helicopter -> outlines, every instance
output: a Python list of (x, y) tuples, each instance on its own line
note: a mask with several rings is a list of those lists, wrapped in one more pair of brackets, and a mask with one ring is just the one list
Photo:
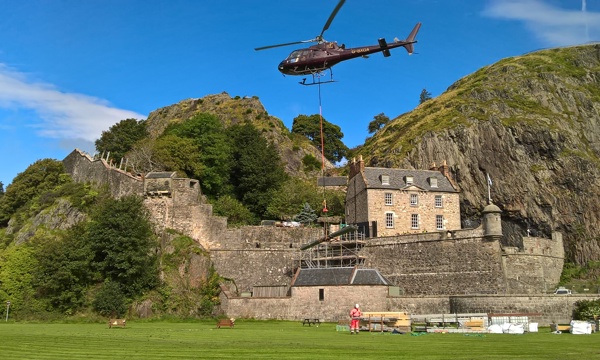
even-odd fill
[[(257, 51), (304, 43), (311, 43), (315, 42), (318, 43), (307, 48), (294, 50), (290, 55), (279, 64), (278, 68), (281, 73), (285, 75), (312, 75), (313, 83), (307, 83), (305, 77), (300, 84), (305, 85), (312, 85), (324, 83), (333, 82), (333, 73), (331, 68), (335, 65), (343, 61), (360, 57), (368, 58), (368, 55), (379, 52), (383, 53), (384, 57), (390, 57), (390, 49), (400, 47), (404, 47), (410, 56), (414, 51), (413, 44), (418, 42), (415, 38), (421, 26), (421, 22), (417, 23), (406, 39), (402, 40), (395, 38), (393, 42), (389, 43), (383, 38), (378, 39), (378, 44), (351, 48), (346, 48), (344, 44), (340, 45), (336, 42), (331, 42), (324, 40), (323, 36), (324, 32), (328, 29), (338, 12), (344, 4), (346, 0), (340, 0), (332, 12), (319, 35), (313, 39), (260, 47), (254, 49)], [(327, 70), (330, 72), (330, 80), (322, 82), (320, 80), (322, 73)], [(318, 83), (314, 80), (318, 78)]]

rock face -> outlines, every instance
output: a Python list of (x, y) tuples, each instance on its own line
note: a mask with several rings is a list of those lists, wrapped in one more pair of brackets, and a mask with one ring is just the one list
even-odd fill
[[(150, 113), (147, 122), (147, 127), (151, 137), (157, 137), (162, 134), (168, 124), (184, 121), (200, 113), (210, 113), (216, 115), (226, 127), (237, 124), (249, 122), (262, 131), (265, 137), (275, 145), (286, 167), (288, 173), (297, 176), (304, 176), (302, 158), (308, 154), (312, 155), (317, 159), (321, 159), (321, 153), (303, 136), (290, 136), (290, 132), (280, 119), (269, 115), (257, 97), (242, 97), (237, 96), (233, 98), (225, 92), (220, 94), (206, 96), (202, 98), (184, 100), (176, 104), (158, 109)], [(332, 168), (335, 166), (326, 160), (326, 168)]]
[(528, 234), (549, 237), (552, 231), (563, 232), (567, 260), (579, 264), (600, 259), (600, 118), (600, 44), (546, 50), (506, 59), (478, 71), (456, 82), (443, 94), (422, 104), (413, 111), (395, 119), (382, 129), (359, 150), (369, 166), (427, 169), (434, 163), (447, 162), (460, 189), (463, 227), (472, 227), (478, 223), (479, 212), (488, 200), (487, 172), (491, 178), (491, 200), (501, 208), (506, 245), (523, 247), (519, 237)]

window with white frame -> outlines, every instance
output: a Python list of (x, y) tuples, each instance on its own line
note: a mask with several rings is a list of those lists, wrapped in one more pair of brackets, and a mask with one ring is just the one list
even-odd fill
[(394, 214), (390, 212), (389, 212), (385, 214), (386, 218), (386, 228), (394, 228)]
[(435, 206), (436, 208), (440, 208), (443, 207), (442, 195), (435, 195)]
[(412, 185), (413, 183), (413, 177), (411, 176), (406, 176), (405, 179), (405, 183), (408, 185)]
[(418, 194), (410, 194), (410, 205), (413, 206), (417, 206), (418, 204)]
[(391, 193), (386, 193), (384, 194), (385, 198), (385, 205), (393, 205), (393, 194)]
[(436, 215), (436, 229), (439, 230), (444, 230), (444, 219), (443, 215)]
[(438, 179), (434, 177), (430, 177), (429, 179), (430, 183), (430, 186), (433, 188), (437, 188), (438, 186)]
[(419, 229), (419, 214), (411, 214), (411, 229)]

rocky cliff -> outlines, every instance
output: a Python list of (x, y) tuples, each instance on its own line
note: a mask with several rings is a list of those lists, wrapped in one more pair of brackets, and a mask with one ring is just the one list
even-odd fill
[[(209, 95), (202, 98), (186, 99), (176, 104), (158, 109), (150, 113), (147, 120), (147, 127), (151, 137), (157, 137), (164, 131), (168, 124), (184, 121), (200, 113), (210, 113), (216, 115), (226, 127), (240, 123), (249, 122), (262, 131), (265, 137), (275, 145), (286, 166), (286, 171), (292, 175), (304, 176), (302, 160), (305, 155), (310, 154), (320, 161), (321, 157), (320, 150), (316, 148), (303, 136), (293, 136), (280, 119), (269, 115), (260, 101), (257, 97), (232, 97), (224, 91), (222, 94)], [(335, 166), (327, 161), (325, 166), (330, 169)]]
[(425, 102), (414, 110), (395, 119), (377, 133), (359, 150), (369, 166), (377, 166), (426, 169), (434, 163), (447, 162), (461, 192), (461, 209), (464, 227), (476, 226), (480, 211), (488, 200), (486, 172), (492, 180), (491, 200), (503, 210), (504, 230), (506, 245), (521, 246), (519, 237), (528, 233), (548, 237), (554, 229), (563, 233), (567, 259), (578, 264), (600, 259), (600, 81), (600, 44), (589, 45), (540, 51), (502, 60), (459, 80), (438, 97)]

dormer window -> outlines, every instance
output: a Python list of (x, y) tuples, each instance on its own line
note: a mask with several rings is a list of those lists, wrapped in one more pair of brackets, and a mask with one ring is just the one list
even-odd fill
[(389, 176), (390, 175), (382, 175), (380, 176), (381, 180), (381, 184), (384, 185), (390, 185)]
[(429, 180), (430, 186), (433, 188), (437, 188), (438, 186), (438, 179), (434, 177), (430, 177)]
[(412, 185), (413, 183), (413, 177), (411, 176), (407, 176), (406, 175), (405, 180), (406, 185)]

